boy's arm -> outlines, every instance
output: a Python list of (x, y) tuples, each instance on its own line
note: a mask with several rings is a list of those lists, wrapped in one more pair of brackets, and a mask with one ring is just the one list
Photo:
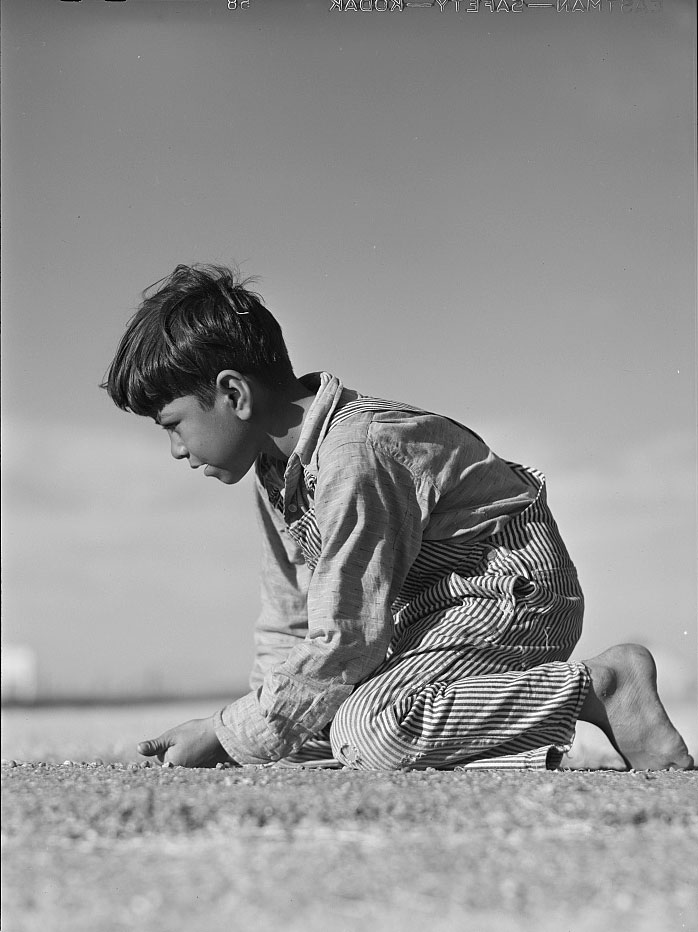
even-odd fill
[[(261, 610), (255, 629), (255, 658), (249, 684), (253, 690), (261, 685), (268, 670), (285, 659), (295, 645), (304, 639), (308, 631), (307, 606), (307, 592), (311, 574), (305, 562), (300, 548), (288, 533), (282, 517), (270, 503), (268, 497), (258, 484), (256, 488), (256, 503), (262, 531), (262, 565)], [(144, 756), (156, 756), (160, 761), (191, 767), (207, 767), (230, 759), (216, 735), (216, 715), (210, 718), (189, 721), (168, 730), (156, 738), (141, 742), (137, 748)]]
[(307, 597), (311, 574), (299, 546), (288, 533), (283, 517), (270, 503), (268, 497), (257, 483), (256, 490), (256, 504), (262, 532), (261, 591), (261, 610), (255, 626), (255, 657), (249, 684), (252, 690), (261, 685), (268, 670), (285, 659), (294, 646), (304, 639), (308, 632)]
[(352, 693), (355, 684), (371, 674), (384, 659), (394, 629), (391, 606), (421, 545), (422, 517), (419, 486), (408, 467), (395, 458), (376, 451), (368, 440), (353, 441), (325, 450), (315, 495), (316, 516), (323, 547), (309, 585), (307, 600), (308, 634), (288, 654), (285, 660), (271, 668), (258, 688), (216, 715), (216, 735), (231, 757), (241, 763), (259, 763), (285, 757), (330, 721), (343, 701)]

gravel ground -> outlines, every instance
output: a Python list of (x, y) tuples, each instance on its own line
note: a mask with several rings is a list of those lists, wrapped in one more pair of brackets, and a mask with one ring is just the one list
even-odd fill
[(342, 930), (520, 932), (524, 930), (590, 932), (604, 926), (620, 932), (698, 932), (698, 771), (658, 773), (419, 772), (386, 774), (253, 767), (200, 770), (117, 764), (30, 764), (3, 764), (4, 932), (33, 932), (214, 929), (305, 932)]

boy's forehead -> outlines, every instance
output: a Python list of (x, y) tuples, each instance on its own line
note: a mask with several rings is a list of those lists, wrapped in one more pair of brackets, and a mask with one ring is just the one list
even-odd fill
[(160, 423), (164, 419), (175, 417), (180, 417), (196, 409), (200, 409), (200, 404), (195, 395), (187, 395), (175, 399), (162, 407), (162, 408), (155, 417), (156, 423)]

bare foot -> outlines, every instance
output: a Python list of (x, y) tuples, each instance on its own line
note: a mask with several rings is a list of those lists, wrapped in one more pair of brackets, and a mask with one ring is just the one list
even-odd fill
[(592, 723), (602, 729), (631, 768), (640, 770), (687, 769), (693, 767), (693, 761), (682, 738), (669, 719), (657, 693), (656, 668), (653, 657), (646, 648), (635, 644), (623, 644), (611, 648), (585, 663), (591, 675), (592, 683), (579, 716), (580, 720)]
[(579, 720), (576, 724), (574, 740), (569, 751), (564, 754), (559, 769), (566, 770), (613, 770), (624, 771), (628, 769), (628, 765), (624, 759), (613, 746), (604, 732), (599, 728), (589, 722)]

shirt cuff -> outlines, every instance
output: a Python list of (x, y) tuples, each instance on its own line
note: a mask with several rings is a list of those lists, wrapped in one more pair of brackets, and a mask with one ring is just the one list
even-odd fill
[(279, 753), (275, 753), (279, 740), (269, 727), (261, 713), (255, 691), (251, 692), (215, 714), (214, 719), (214, 727), (217, 738), (228, 755), (239, 764), (251, 764), (266, 763), (279, 757)]
[[(264, 688), (254, 690), (214, 715), (214, 727), (217, 738), (229, 756), (239, 764), (256, 764), (279, 760), (298, 750), (311, 737), (318, 733), (333, 717), (338, 707), (354, 691), (352, 686), (340, 683), (326, 684), (316, 691), (310, 690), (306, 681), (303, 694), (292, 707), (291, 714), (279, 715), (278, 708), (265, 709), (265, 704), (259, 700), (265, 695)], [(292, 689), (291, 677), (277, 675), (279, 682), (274, 684), (275, 675), (269, 674), (266, 681), (268, 690), (273, 696), (279, 689), (283, 694)]]

